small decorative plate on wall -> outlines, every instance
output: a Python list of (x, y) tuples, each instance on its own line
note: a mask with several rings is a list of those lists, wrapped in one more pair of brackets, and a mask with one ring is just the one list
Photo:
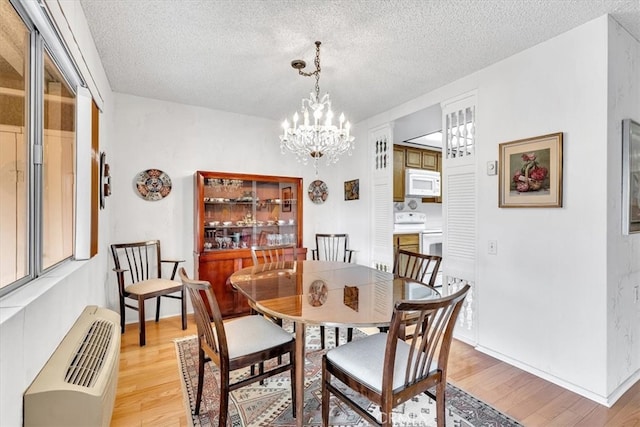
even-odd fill
[(172, 186), (170, 177), (164, 172), (158, 169), (149, 169), (139, 173), (136, 177), (135, 182), (136, 189), (139, 195), (144, 199), (148, 201), (157, 201), (162, 199), (170, 193)]
[(313, 203), (318, 204), (322, 204), (327, 199), (328, 195), (328, 189), (327, 184), (320, 180), (315, 180), (308, 186), (308, 194)]

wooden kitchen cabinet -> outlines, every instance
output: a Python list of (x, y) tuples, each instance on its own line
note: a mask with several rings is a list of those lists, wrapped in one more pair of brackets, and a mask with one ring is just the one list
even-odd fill
[(194, 252), (195, 279), (209, 281), (215, 293), (223, 316), (230, 317), (246, 314), (250, 311), (246, 298), (233, 289), (228, 279), (231, 274), (240, 269), (253, 265), (250, 249), (252, 245), (285, 244), (294, 244), (298, 247), (297, 251), (298, 259), (306, 259), (306, 249), (301, 248), (303, 232), (302, 225), (302, 178), (197, 171), (194, 175)]
[(439, 171), (439, 162), (442, 153), (428, 150), (424, 150), (421, 154), (421, 168), (426, 170)]
[(393, 172), (393, 202), (400, 202), (404, 201), (405, 195), (405, 152), (406, 154), (405, 148), (394, 145), (393, 154), (394, 163)]
[(409, 168), (418, 168), (418, 169), (422, 168), (422, 149), (412, 148), (407, 147), (405, 150), (406, 151), (405, 162), (405, 166)]
[[(406, 147), (401, 145), (394, 145), (393, 152), (394, 159), (393, 180), (393, 202), (403, 202), (405, 199), (405, 170), (408, 168), (422, 169), (442, 172), (442, 161), (441, 152), (410, 147)], [(442, 197), (430, 197), (421, 199), (426, 203), (441, 203)]]
[(401, 249), (409, 251), (418, 253), (420, 244), (419, 240), (421, 235), (418, 233), (410, 233), (408, 234), (394, 234), (394, 251), (397, 249)]

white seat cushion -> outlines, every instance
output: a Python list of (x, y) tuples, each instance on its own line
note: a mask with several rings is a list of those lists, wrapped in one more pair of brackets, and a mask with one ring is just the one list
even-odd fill
[(260, 351), (288, 342), (293, 341), (293, 336), (285, 331), (279, 326), (259, 315), (252, 315), (230, 320), (225, 322), (225, 331), (227, 338), (228, 349), (230, 358), (234, 358)]
[[(387, 333), (378, 333), (331, 349), (326, 354), (328, 360), (351, 376), (375, 390), (381, 392)], [(397, 344), (393, 381), (394, 390), (404, 385), (406, 367), (410, 348), (406, 342), (398, 339)]]
[(177, 291), (182, 286), (181, 282), (160, 278), (155, 278), (134, 283), (124, 288), (127, 292), (134, 295), (144, 295), (153, 293), (167, 289), (176, 288)]

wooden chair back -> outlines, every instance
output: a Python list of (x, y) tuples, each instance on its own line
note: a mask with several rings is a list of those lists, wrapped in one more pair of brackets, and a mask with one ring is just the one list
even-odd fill
[(116, 273), (121, 272), (118, 276), (119, 286), (122, 294), (126, 285), (154, 278), (162, 278), (160, 240), (149, 240), (149, 241), (115, 244), (111, 244), (111, 249)]
[(442, 259), (440, 256), (423, 254), (400, 249), (397, 249), (395, 255), (393, 273), (399, 276), (411, 279), (428, 285), (434, 287)]
[(228, 364), (229, 356), (226, 335), (221, 312), (210, 283), (206, 281), (198, 281), (189, 279), (184, 268), (180, 268), (179, 273), (180, 278), (188, 293), (194, 310), (194, 315), (197, 327), (197, 331), (200, 347), (218, 366), (226, 360)]
[(403, 326), (407, 318), (412, 318), (411, 323), (416, 325), (412, 340), (408, 342), (410, 349), (402, 362), (406, 368), (404, 374), (405, 391), (411, 390), (412, 385), (428, 378), (434, 374), (434, 365), (442, 378), (446, 378), (446, 372), (455, 323), (470, 286), (466, 284), (463, 289), (451, 295), (432, 300), (407, 300), (396, 303), (388, 333), (385, 354), (385, 362), (382, 377), (382, 391), (388, 393), (392, 392), (392, 384), (396, 359), (397, 340), (401, 338)]
[[(146, 344), (145, 325), (146, 318), (144, 300), (156, 298), (156, 308), (155, 321), (159, 322), (161, 297), (179, 299), (181, 303), (182, 329), (187, 329), (186, 302), (184, 288), (179, 282), (174, 281), (178, 266), (183, 260), (166, 260), (162, 259), (159, 239), (140, 242), (111, 244), (111, 250), (114, 262), (119, 292), (119, 302), (122, 333), (125, 328), (125, 307), (138, 311), (140, 334), (140, 345), (142, 346)], [(173, 265), (172, 272), (169, 279), (162, 278), (162, 263), (168, 263)], [(125, 300), (136, 300), (138, 305), (126, 304)]]
[(316, 234), (315, 237), (316, 243), (316, 247), (312, 252), (312, 256), (314, 260), (332, 261), (351, 262), (353, 253), (353, 251), (348, 248), (348, 234)]
[(251, 247), (251, 253), (254, 266), (255, 265), (269, 263), (274, 263), (286, 261), (293, 261), (297, 260), (297, 249), (295, 245), (291, 244), (287, 244), (285, 245), (259, 246), (255, 245)]

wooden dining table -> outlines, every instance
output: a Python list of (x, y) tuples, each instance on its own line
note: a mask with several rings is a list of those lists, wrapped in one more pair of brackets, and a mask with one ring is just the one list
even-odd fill
[(398, 277), (391, 273), (361, 265), (340, 262), (306, 261), (286, 261), (256, 265), (239, 270), (230, 276), (230, 282), (237, 290), (247, 297), (251, 306), (258, 311), (272, 317), (291, 320), (295, 324), (296, 352), (296, 424), (301, 427), (305, 421), (303, 410), (304, 403), (305, 330), (307, 325), (321, 325), (327, 327), (384, 327), (389, 325), (395, 303), (401, 300), (433, 299), (441, 296), (436, 289), (410, 279)]

